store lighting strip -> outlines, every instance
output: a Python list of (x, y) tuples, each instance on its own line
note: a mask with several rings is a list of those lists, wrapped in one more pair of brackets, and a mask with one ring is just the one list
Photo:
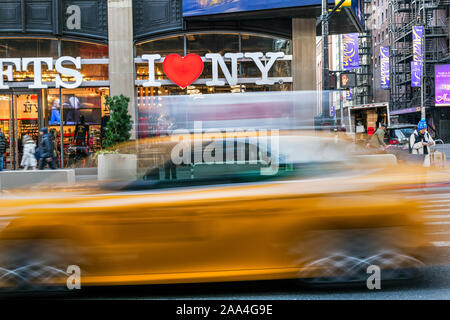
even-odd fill
[[(276, 82), (274, 83), (277, 84), (290, 83), (294, 82), (292, 77), (272, 77), (274, 78), (269, 77), (268, 79)], [(255, 84), (256, 82), (262, 80), (259, 78), (239, 78), (237, 82), (237, 84)], [(207, 83), (213, 79), (198, 79), (191, 84), (193, 85), (206, 85), (206, 81)], [(175, 85), (171, 80), (165, 79), (161, 79), (163, 80), (158, 79), (157, 81), (161, 83), (161, 85)], [(144, 82), (145, 83), (149, 80), (135, 80), (135, 85), (138, 86), (142, 86)], [(219, 80), (225, 81), (227, 80), (223, 78), (219, 78)]]
[[(276, 59), (278, 60), (276, 61), (292, 61), (292, 55), (285, 55), (284, 57)], [(149, 60), (145, 60), (137, 56), (134, 60), (135, 63), (143, 63), (147, 64)], [(251, 62), (254, 61), (250, 58), (239, 58), (238, 62)], [(155, 63), (163, 63), (165, 58), (165, 57), (160, 58), (162, 59), (155, 60)], [(211, 60), (204, 57), (201, 57), (203, 62), (211, 62)], [(264, 56), (260, 60), (266, 62), (264, 61), (269, 61), (270, 59)], [(224, 61), (232, 61), (230, 60), (232, 59), (223, 57)]]

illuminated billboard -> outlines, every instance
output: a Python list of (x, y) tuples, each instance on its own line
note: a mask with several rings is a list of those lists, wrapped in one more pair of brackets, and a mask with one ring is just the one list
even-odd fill
[[(262, 10), (284, 8), (293, 7), (310, 6), (314, 5), (315, 6), (321, 5), (321, 0), (254, 0), (250, 1), (246, 0), (183, 0), (183, 16), (190, 16), (205, 15), (229, 13), (248, 11)], [(334, 0), (328, 0), (328, 2), (334, 4)]]
[(450, 106), (450, 65), (435, 65), (435, 106)]

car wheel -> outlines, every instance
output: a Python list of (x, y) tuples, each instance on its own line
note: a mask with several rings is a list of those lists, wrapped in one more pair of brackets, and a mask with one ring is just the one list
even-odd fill
[(81, 261), (80, 256), (77, 252), (76, 248), (67, 241), (59, 239), (53, 239), (49, 240), (8, 241), (3, 244), (0, 253), (0, 286), (4, 291), (13, 292), (57, 292), (68, 291), (67, 280), (71, 274), (68, 273), (68, 266), (75, 265)]
[(300, 283), (313, 286), (323, 286), (346, 285), (352, 284), (365, 285), (367, 281), (372, 274), (369, 270), (369, 266), (375, 266), (379, 267), (380, 273), (380, 280), (389, 282), (416, 279), (420, 274), (420, 270), (425, 266), (420, 260), (405, 254), (395, 251), (387, 250), (365, 257), (348, 255), (343, 253), (335, 253), (323, 258), (317, 259), (306, 264), (300, 271), (298, 276)]

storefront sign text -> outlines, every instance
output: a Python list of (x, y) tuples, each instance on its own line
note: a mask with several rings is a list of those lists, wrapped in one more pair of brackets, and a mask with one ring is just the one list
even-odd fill
[[(63, 56), (56, 60), (55, 65), (53, 65), (53, 58), (49, 57), (33, 58), (6, 58), (0, 59), (0, 89), (9, 89), (9, 85), (4, 83), (4, 78), (11, 82), (13, 81), (13, 65), (16, 71), (27, 71), (30, 65), (33, 65), (34, 82), (27, 87), (30, 89), (41, 89), (48, 88), (48, 86), (42, 82), (42, 66), (46, 64), (48, 71), (56, 70), (58, 73), (55, 79), (55, 88), (61, 88), (73, 89), (80, 86), (83, 80), (82, 75), (78, 70), (81, 69), (81, 58), (79, 57), (75, 58), (67, 56)], [(68, 83), (61, 80), (61, 74), (75, 79), (74, 83)], [(63, 64), (67, 64), (68, 62), (72, 63), (76, 69), (64, 67)]]
[[(205, 55), (204, 59), (195, 54), (190, 54), (183, 58), (176, 54), (172, 54), (166, 57), (163, 62), (163, 68), (168, 78), (183, 88), (194, 82), (202, 74), (204, 60), (210, 60), (212, 64), (212, 79), (206, 82), (206, 86), (221, 86), (225, 85), (225, 81), (219, 79), (219, 67), (225, 77), (226, 82), (231, 86), (238, 84), (238, 60), (244, 58), (249, 58), (254, 62), (261, 73), (261, 79), (254, 82), (258, 85), (272, 85), (276, 82), (268, 78), (269, 72), (277, 59), (283, 58), (285, 54), (282, 52), (269, 52), (265, 54), (258, 52), (249, 52), (247, 53), (227, 53), (223, 56), (218, 53), (209, 53)], [(158, 82), (155, 78), (155, 62), (161, 60), (161, 55), (157, 54), (149, 54), (147, 55), (142, 55), (142, 59), (148, 61), (149, 77), (147, 82), (143, 83), (143, 87), (160, 87), (162, 82)], [(229, 59), (231, 66), (231, 72), (226, 63), (225, 59)], [(262, 61), (263, 57), (267, 59), (264, 65)]]
[[(283, 52), (269, 52), (265, 54), (261, 52), (248, 52), (246, 53), (227, 53), (223, 56), (218, 53), (209, 53), (202, 57), (196, 54), (189, 54), (184, 57), (172, 53), (163, 59), (160, 54), (144, 54), (141, 59), (147, 63), (149, 72), (148, 79), (142, 85), (146, 87), (160, 87), (163, 83), (155, 79), (155, 63), (163, 63), (163, 71), (169, 79), (180, 87), (185, 88), (197, 80), (203, 72), (204, 62), (211, 63), (212, 77), (206, 81), (206, 86), (222, 86), (226, 83), (231, 86), (238, 85), (238, 62), (244, 60), (253, 62), (261, 73), (261, 77), (250, 80), (256, 85), (273, 85), (278, 80), (269, 78), (269, 72), (278, 59), (283, 59), (285, 55)], [(16, 72), (25, 72), (30, 70), (34, 75), (33, 83), (28, 85), (28, 89), (44, 89), (50, 87), (71, 89), (78, 88), (83, 82), (83, 76), (80, 71), (82, 66), (82, 62), (80, 57), (63, 56), (55, 60), (51, 57), (27, 58), (0, 58), (0, 90), (10, 89), (8, 82), (14, 82), (13, 67)], [(42, 71), (44, 65), (48, 71), (56, 71), (55, 83), (44, 83), (42, 79)], [(225, 78), (219, 78), (219, 67)], [(63, 82), (62, 76), (67, 79)], [(72, 81), (67, 81), (68, 77)]]

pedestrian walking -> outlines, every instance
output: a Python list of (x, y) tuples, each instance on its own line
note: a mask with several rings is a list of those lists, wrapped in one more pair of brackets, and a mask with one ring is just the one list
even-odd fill
[(8, 143), (4, 134), (0, 129), (0, 171), (4, 171), (3, 170), (4, 163), (3, 165), (4, 159), (4, 155), (8, 146)]
[(34, 141), (29, 135), (25, 135), (23, 138), (23, 154), (21, 164), (25, 171), (26, 170), (31, 167), (31, 169), (36, 170), (37, 162), (36, 158), (35, 157), (36, 145)]
[(41, 138), (39, 147), (40, 155), (39, 165), (39, 169), (42, 170), (48, 165), (51, 169), (56, 169), (54, 164), (53, 157), (53, 151), (54, 149), (52, 140), (48, 132), (48, 129), (44, 127), (39, 132)]
[(424, 159), (423, 164), (426, 167), (430, 167), (431, 163), (431, 151), (430, 146), (433, 146), (435, 143), (431, 136), (427, 130), (427, 124), (425, 119), (421, 119), (417, 126), (417, 128), (410, 137), (409, 144), (410, 154), (423, 155)]

